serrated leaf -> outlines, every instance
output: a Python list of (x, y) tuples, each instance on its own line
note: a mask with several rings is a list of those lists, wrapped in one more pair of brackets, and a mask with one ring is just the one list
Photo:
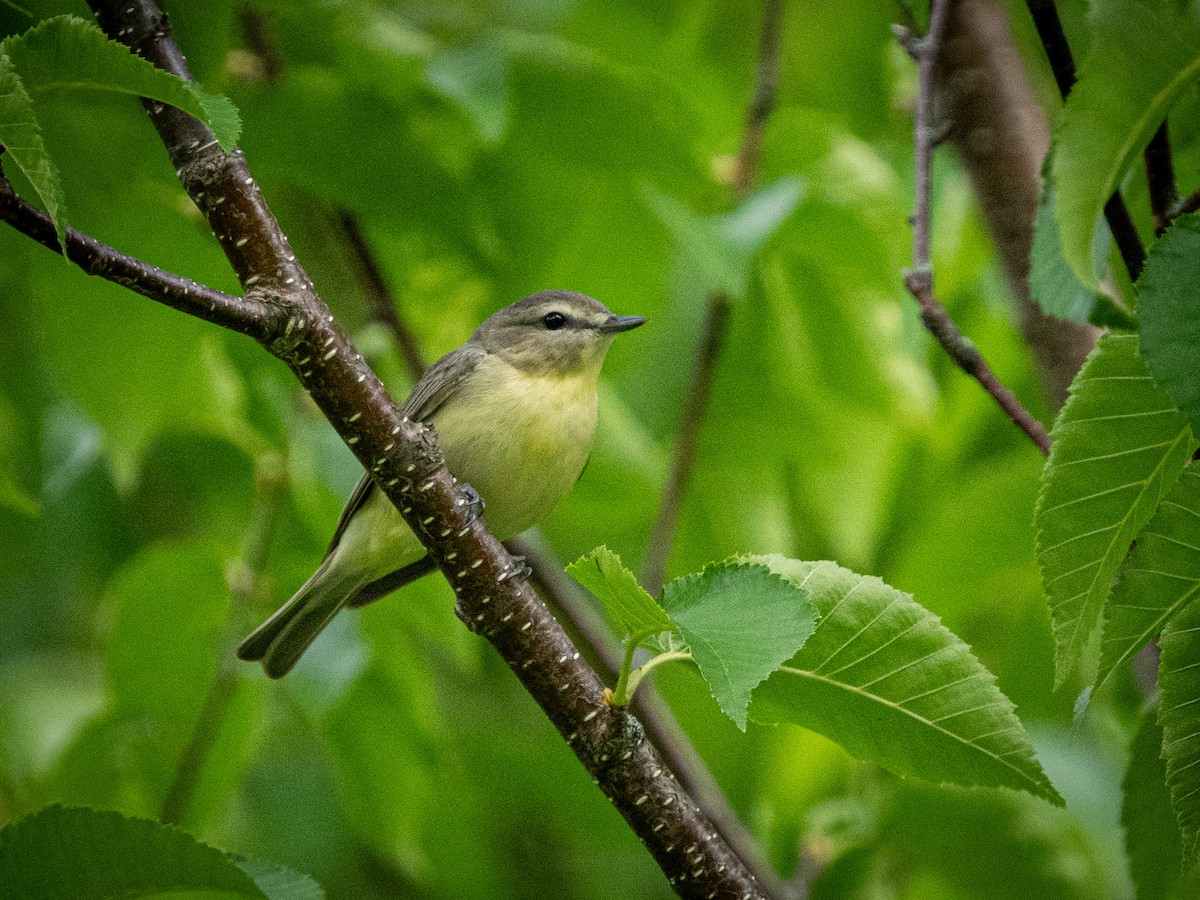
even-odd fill
[(748, 288), (752, 262), (755, 254), (795, 209), (803, 195), (803, 184), (798, 178), (783, 178), (751, 194), (734, 211), (718, 216), (701, 216), (651, 186), (645, 186), (644, 191), (648, 204), (671, 234), (688, 260), (701, 274), (708, 288), (722, 291), (734, 298), (743, 296)]
[(1064, 255), (1082, 284), (1096, 289), (1099, 281), (1092, 257), (1093, 237), (1103, 206), (1182, 92), (1194, 83), (1200, 71), (1200, 27), (1191, 6), (1162, 0), (1115, 0), (1093, 5), (1091, 49), (1079, 72), (1079, 80), (1068, 97), (1055, 138), (1056, 152), (1052, 165)]
[(1138, 352), (1138, 336), (1109, 334), (1102, 337), (1071, 385), (1071, 394), (1052, 429), (1052, 446), (1044, 471), (1035, 517), (1038, 560), (1051, 611), (1056, 649), (1056, 685), (1060, 686), (1082, 661), (1110, 591), (1114, 576), (1131, 543), (1153, 515), (1164, 495), (1172, 488), (1197, 445), (1186, 421), (1149, 373)]
[(1173, 224), (1152, 246), (1142, 274), (1137, 284), (1142, 354), (1150, 371), (1190, 422), (1194, 432), (1200, 432), (1200, 380), (1195, 376), (1200, 369), (1200, 319), (1195, 315), (1197, 282), (1200, 277), (1200, 214), (1194, 213), (1178, 217)]
[(10, 58), (30, 94), (36, 100), (39, 92), (58, 89), (111, 91), (156, 100), (176, 107), (206, 122), (223, 148), (233, 150), (240, 133), (240, 122), (236, 108), (227, 97), (207, 93), (195, 83), (184, 81), (136, 55), (126, 46), (111, 40), (94, 24), (75, 16), (65, 15), (48, 19), (21, 35), (9, 37), (0, 42), (0, 53)]
[[(1089, 321), (1097, 300), (1096, 291), (1083, 285), (1075, 275), (1063, 255), (1059, 227), (1055, 218), (1056, 196), (1049, 164), (1053, 154), (1053, 149), (1044, 168), (1042, 186), (1033, 225), (1033, 233), (1028, 280), (1030, 294), (1047, 314), (1060, 318), (1085, 323)], [(1107, 256), (1109, 233), (1106, 225), (1098, 229), (1098, 242), (1103, 244), (1102, 253)]]
[(0, 45), (0, 141), (8, 155), (26, 177), (36, 192), (46, 212), (54, 222), (60, 246), (64, 244), (66, 224), (65, 198), (58, 172), (46, 149), (32, 100), (23, 82)]
[(1159, 680), (1162, 692), (1159, 722), (1163, 728), (1162, 756), (1166, 763), (1167, 783), (1182, 838), (1182, 850), (1185, 863), (1194, 864), (1200, 861), (1200, 663), (1200, 604), (1193, 603), (1168, 623), (1162, 635)]
[(1105, 609), (1106, 616), (1097, 684), (1104, 682), (1116, 668), (1126, 662), (1161, 631), (1167, 621), (1200, 594), (1200, 462), (1193, 462), (1186, 467), (1179, 481), (1163, 501), (1152, 519), (1138, 536), (1136, 544), (1121, 569), (1110, 600)]
[(1121, 818), (1132, 879), (1136, 887), (1138, 900), (1165, 900), (1179, 896), (1194, 896), (1199, 884), (1194, 871), (1181, 876), (1191, 885), (1191, 891), (1185, 894), (1178, 890), (1181, 874), (1181, 844), (1179, 828), (1172, 810), (1169, 790), (1166, 785), (1166, 769), (1161, 755), (1163, 731), (1157, 720), (1160, 704), (1156, 701), (1144, 710), (1132, 742), (1129, 762), (1123, 782)]
[(678, 625), (696, 664), (722, 710), (744, 731), (752, 691), (808, 640), (816, 627), (816, 612), (805, 591), (762, 565), (739, 563), (722, 563), (706, 567), (702, 572), (677, 578), (663, 588), (662, 605)]
[(271, 861), (231, 854), (230, 859), (240, 869), (253, 879), (255, 884), (269, 900), (324, 900), (325, 892), (312, 878), (278, 863)]
[(232, 898), (263, 898), (267, 897), (243, 871), (218, 850), (198, 842), (182, 831), (148, 820), (129, 818), (115, 812), (50, 806), (0, 830), (0, 883), (5, 897), (22, 898), (71, 897), (131, 897), (192, 891)]
[(1042, 769), (1011, 701), (996, 687), (995, 679), (961, 640), (939, 623), (939, 619), (908, 596), (874, 577), (859, 576), (830, 562), (802, 562), (776, 557), (751, 557), (807, 590), (820, 616), (819, 625), (803, 649), (756, 691), (750, 717), (760, 722), (794, 722), (840, 743), (851, 753), (897, 773), (961, 785), (1016, 788), (1061, 805), (1062, 800)]
[(616, 626), (625, 635), (636, 641), (657, 633), (674, 630), (676, 625), (664, 610), (639, 583), (633, 573), (623, 566), (619, 557), (606, 546), (600, 546), (565, 568), (568, 574), (597, 597)]

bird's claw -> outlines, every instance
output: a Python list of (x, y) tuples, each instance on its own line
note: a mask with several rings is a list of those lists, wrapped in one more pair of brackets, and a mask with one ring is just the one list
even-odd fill
[(533, 573), (533, 569), (527, 562), (524, 555), (510, 555), (511, 563), (500, 576), (500, 580), (506, 580), (514, 578), (528, 579)]
[(467, 507), (469, 524), (474, 524), (483, 514), (486, 504), (478, 492), (469, 484), (464, 482), (459, 485), (460, 496), (457, 502), (458, 505)]

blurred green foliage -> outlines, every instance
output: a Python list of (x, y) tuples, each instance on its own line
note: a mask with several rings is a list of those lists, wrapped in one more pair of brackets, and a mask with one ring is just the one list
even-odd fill
[[(0, 823), (60, 800), (157, 818), (170, 800), (182, 826), (208, 844), (278, 861), (314, 877), (332, 897), (667, 896), (661, 874), (500, 660), (454, 618), (451, 592), (434, 576), (337, 623), (282, 683), (231, 660), (237, 638), (286, 598), (315, 566), (357, 473), (355, 461), (279, 364), (253, 344), (89, 277), (6, 228), (0, 230), (0, 773)], [(735, 729), (692, 671), (663, 667), (654, 673), (699, 751), (783, 875), (819, 875), (817, 896), (879, 898), (1131, 897), (1120, 841), (1120, 778), (1139, 703), (1126, 674), (1113, 680), (1076, 733), (1069, 726), (1076, 681), (1052, 693), (1053, 642), (1034, 557), (1031, 518), (1041, 457), (926, 338), (899, 276), (909, 254), (912, 72), (888, 30), (896, 9), (866, 0), (820, 0), (788, 8), (779, 106), (767, 129), (760, 185), (800, 178), (802, 198), (749, 264), (747, 287), (736, 303), (669, 574), (745, 551), (832, 560), (911, 593), (972, 647), (1016, 704), (1067, 809), (1006, 793), (983, 794), (910, 783), (853, 760), (834, 744), (796, 727)], [(638, 568), (670, 456), (705, 300), (705, 274), (660, 215), (665, 203), (704, 222), (731, 212), (735, 195), (722, 178), (738, 145), (755, 62), (761, 5), (750, 2), (321, 2), (195, 3), (167, 3), (178, 39), (206, 90), (228, 94), (241, 112), (248, 163), (321, 293), (398, 395), (409, 383), (387, 336), (372, 320), (337, 213), (356, 215), (428, 359), (455, 347), (487, 313), (541, 287), (575, 288), (652, 324), (615, 347), (607, 365), (597, 446), (584, 478), (543, 528), (561, 558), (572, 560), (604, 542)], [(61, 95), (44, 131), (62, 174), (72, 225), (127, 252), (225, 291), (238, 287), (135, 100)], [(963, 174), (939, 157), (934, 208), (937, 293), (1006, 383), (1043, 418), (1048, 415)], [(208, 705), (224, 708), (202, 760), (189, 755)], [(88, 12), (81, 3), (22, 1), (35, 17)], [(21, 33), (34, 21), (0, 3), (2, 33)]]

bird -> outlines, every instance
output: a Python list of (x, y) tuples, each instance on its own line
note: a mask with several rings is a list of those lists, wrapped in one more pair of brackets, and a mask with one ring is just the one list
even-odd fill
[[(643, 316), (615, 315), (604, 304), (584, 294), (563, 290), (543, 290), (517, 301), (488, 317), (464, 344), (440, 358), (420, 377), (400, 410), (403, 416), (435, 427), (447, 469), (482, 502), (484, 522), (501, 541), (513, 537), (544, 519), (579, 479), (590, 454), (597, 420), (599, 375), (613, 338), (647, 322)], [(298, 591), (236, 648), (239, 659), (260, 662), (268, 677), (283, 677), (341, 609), (362, 606), (434, 570), (422, 543), (366, 472), (342, 512), (323, 561)]]

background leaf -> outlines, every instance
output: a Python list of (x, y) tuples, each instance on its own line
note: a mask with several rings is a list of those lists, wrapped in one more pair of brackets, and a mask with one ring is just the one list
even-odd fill
[(1052, 428), (1052, 448), (1045, 467), (1036, 512), (1038, 561), (1054, 624), (1056, 648), (1056, 686), (1060, 686), (1080, 663), (1111, 591), (1113, 577), (1136, 536), (1153, 515), (1164, 495), (1172, 488), (1197, 445), (1190, 429), (1168, 396), (1156, 385), (1139, 356), (1137, 336), (1113, 334), (1104, 335), (1071, 385), (1071, 395)]
[(1194, 432), (1200, 432), (1200, 381), (1195, 374), (1200, 363), (1200, 324), (1197, 320), (1195, 286), (1200, 275), (1200, 214), (1181, 215), (1150, 249), (1144, 270), (1138, 282), (1138, 307), (1143, 355), (1150, 372), (1188, 419)]
[(1162, 755), (1166, 763), (1167, 782), (1182, 838), (1182, 851), (1185, 864), (1194, 865), (1200, 858), (1200, 766), (1196, 765), (1200, 756), (1200, 676), (1200, 604), (1192, 604), (1169, 622), (1162, 635), (1159, 679), (1162, 693), (1159, 721), (1163, 730)]
[(1082, 284), (1093, 289), (1099, 285), (1091, 251), (1096, 225), (1108, 196), (1119, 187), (1123, 175), (1151, 137), (1178, 98), (1200, 76), (1200, 26), (1191, 7), (1162, 0), (1109, 0), (1093, 7), (1091, 50), (1080, 67), (1079, 79), (1067, 99), (1055, 138), (1057, 149), (1052, 165), (1064, 255)]
[[(1059, 226), (1055, 216), (1056, 198), (1050, 167), (1054, 154), (1052, 149), (1043, 168), (1043, 180), (1033, 227), (1033, 234), (1028, 281), (1030, 294), (1047, 314), (1072, 321), (1088, 322), (1096, 303), (1096, 290), (1081, 283), (1064, 257)], [(1099, 256), (1106, 259), (1110, 238), (1106, 223), (1097, 228), (1098, 238), (1104, 250)]]
[(1161, 757), (1163, 731), (1158, 722), (1159, 704), (1157, 700), (1144, 709), (1132, 742), (1129, 761), (1123, 784), (1122, 824), (1124, 828), (1126, 848), (1138, 900), (1156, 900), (1193, 895), (1200, 886), (1200, 871), (1181, 871), (1182, 862), (1179, 827), (1171, 806), (1170, 794), (1166, 784), (1166, 768)]
[(860, 576), (828, 562), (808, 563), (774, 557), (762, 558), (777, 573), (807, 590), (820, 616), (819, 627), (803, 649), (756, 691), (751, 717), (760, 722), (794, 722), (838, 741), (857, 757), (869, 759), (900, 774), (964, 785), (1007, 786), (1059, 803), (1060, 797), (1042, 770), (1012, 704), (995, 686), (995, 680), (964, 644), (908, 596), (875, 578)]
[(664, 586), (662, 600), (664, 608), (678, 625), (696, 663), (722, 710), (744, 731), (751, 692), (809, 639), (816, 627), (816, 613), (806, 591), (779, 576), (765, 566), (740, 563), (723, 563), (706, 567), (702, 572), (678, 578)]
[(1200, 589), (1200, 463), (1192, 462), (1185, 469), (1179, 481), (1159, 506), (1152, 520), (1138, 536), (1136, 544), (1121, 569), (1110, 600), (1106, 607), (1100, 666), (1097, 683), (1101, 683), (1159, 633), (1170, 618), (1192, 602)]
[(0, 880), (11, 897), (46, 897), (57, 896), (96, 897), (164, 895), (182, 891), (204, 892), (225, 898), (270, 898), (242, 870), (219, 851), (199, 843), (184, 832), (146, 820), (129, 818), (114, 812), (52, 806), (8, 826), (0, 834)]

